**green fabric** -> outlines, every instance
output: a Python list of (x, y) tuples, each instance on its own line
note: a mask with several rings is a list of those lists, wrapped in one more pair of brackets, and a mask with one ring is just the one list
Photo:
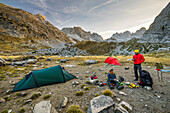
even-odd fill
[(62, 69), (60, 65), (58, 65), (56, 66), (40, 70), (34, 71), (28, 75), (30, 75), (27, 79), (26, 77), (22, 79), (22, 80), (17, 83), (12, 91), (15, 92), (13, 91), (18, 91), (27, 89), (34, 88), (46, 85), (58, 83), (63, 83), (75, 78), (76, 78), (76, 77), (69, 73), (63, 69)]

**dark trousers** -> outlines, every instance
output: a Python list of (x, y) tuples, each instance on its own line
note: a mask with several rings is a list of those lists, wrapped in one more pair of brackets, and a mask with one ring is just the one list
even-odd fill
[(140, 77), (142, 74), (142, 69), (141, 64), (134, 64), (134, 70), (136, 79), (138, 80), (138, 73), (137, 68), (139, 71)]
[(111, 80), (107, 80), (109, 86), (111, 86), (111, 83), (115, 84), (116, 86), (120, 86), (119, 85), (118, 81)]

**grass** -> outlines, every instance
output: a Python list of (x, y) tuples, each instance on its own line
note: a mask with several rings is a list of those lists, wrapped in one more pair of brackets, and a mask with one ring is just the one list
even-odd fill
[(11, 98), (7, 96), (3, 98), (7, 101), (10, 101), (11, 99)]
[(87, 85), (85, 84), (83, 84), (82, 83), (81, 88), (83, 88)]
[(47, 99), (51, 97), (51, 95), (46, 95), (43, 97), (43, 99)]
[(99, 94), (95, 94), (94, 97), (100, 96), (99, 95)]
[(86, 81), (85, 83), (87, 84), (91, 84), (90, 81)]
[(84, 113), (80, 108), (80, 106), (78, 105), (73, 105), (69, 106), (69, 107), (66, 112), (67, 113)]
[(114, 94), (111, 90), (107, 89), (102, 91), (103, 95), (112, 97)]
[(2, 113), (8, 113), (8, 110), (6, 109), (1, 112)]
[(37, 99), (40, 95), (36, 93), (35, 93), (29, 98), (32, 99)]
[(78, 91), (80, 92), (76, 92), (76, 96), (80, 96), (84, 95), (84, 92), (82, 91)]
[(83, 89), (85, 90), (89, 90), (91, 88), (87, 86)]
[(23, 108), (22, 107), (19, 111), (19, 113), (24, 113), (26, 110)]
[(88, 78), (90, 76), (87, 75), (84, 77)]

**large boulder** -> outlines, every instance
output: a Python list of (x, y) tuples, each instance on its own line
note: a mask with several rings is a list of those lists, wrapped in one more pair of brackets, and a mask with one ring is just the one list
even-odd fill
[(50, 102), (51, 101), (42, 101), (37, 104), (35, 106), (33, 110), (33, 113), (58, 113), (56, 111), (52, 106)]
[(100, 113), (98, 112), (103, 113), (113, 113), (114, 111), (115, 104), (112, 98), (108, 96), (101, 95), (97, 97), (96, 97), (91, 100), (88, 108), (88, 112), (86, 113)]
[(6, 64), (6, 61), (0, 57), (0, 66), (2, 66)]

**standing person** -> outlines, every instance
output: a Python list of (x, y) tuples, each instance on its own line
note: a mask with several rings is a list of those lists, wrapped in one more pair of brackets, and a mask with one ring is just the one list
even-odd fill
[(134, 68), (135, 76), (135, 80), (133, 81), (138, 81), (138, 74), (137, 69), (139, 69), (139, 73), (141, 77), (142, 71), (141, 63), (145, 61), (145, 59), (143, 55), (139, 53), (139, 50), (135, 50), (134, 53), (135, 51), (135, 55), (133, 57), (132, 61), (134, 61)]

